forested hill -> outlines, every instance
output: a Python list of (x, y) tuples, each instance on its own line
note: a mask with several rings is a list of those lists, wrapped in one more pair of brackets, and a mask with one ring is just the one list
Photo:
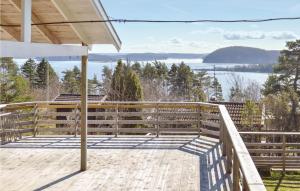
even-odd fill
[[(89, 60), (91, 61), (110, 62), (114, 62), (121, 59), (123, 60), (138, 61), (148, 61), (155, 60), (176, 59), (200, 59), (204, 57), (206, 55), (202, 54), (197, 54), (177, 53), (113, 53), (109, 54), (89, 54)], [(73, 56), (69, 57), (53, 57), (47, 58), (47, 60), (52, 61), (77, 61), (81, 59), (79, 56)], [(36, 58), (39, 60), (42, 58)]]
[(231, 46), (233, 47), (228, 47), (219, 49), (209, 54), (204, 58), (203, 62), (206, 63), (236, 63), (255, 64), (270, 64), (277, 63), (280, 52), (278, 51), (269, 51), (261, 49), (249, 47), (235, 46)]

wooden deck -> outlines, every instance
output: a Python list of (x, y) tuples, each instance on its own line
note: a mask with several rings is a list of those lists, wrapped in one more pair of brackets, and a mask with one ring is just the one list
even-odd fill
[(221, 155), (218, 140), (202, 136), (199, 138), (188, 136), (166, 136), (158, 138), (154, 137), (142, 137), (130, 136), (114, 138), (115, 137), (89, 137), (88, 142), (88, 170), (84, 172), (79, 172), (80, 154), (80, 139), (72, 137), (27, 137), (17, 142), (4, 145), (1, 146), (0, 157), (0, 190), (117, 190), (230, 190), (231, 184), (231, 176), (225, 174), (224, 159)]

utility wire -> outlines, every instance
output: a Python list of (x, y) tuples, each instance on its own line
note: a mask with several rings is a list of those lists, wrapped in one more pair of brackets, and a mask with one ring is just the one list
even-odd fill
[[(276, 18), (258, 19), (251, 19), (231, 20), (214, 20), (210, 19), (194, 20), (157, 20), (137, 19), (117, 19), (97, 20), (93, 20), (73, 21), (66, 21), (50, 22), (38, 23), (34, 23), (30, 24), (33, 26), (46, 25), (55, 25), (70, 24), (74, 24), (95, 23), (104, 23), (108, 22), (125, 23), (206, 23), (257, 23), (262, 22), (281, 21), (285, 21), (300, 20), (300, 17), (280, 17)], [(0, 24), (0, 27), (19, 27), (22, 25), (18, 24)]]

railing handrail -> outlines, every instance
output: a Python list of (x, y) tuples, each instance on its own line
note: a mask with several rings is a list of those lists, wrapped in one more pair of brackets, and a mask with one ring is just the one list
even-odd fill
[(244, 177), (243, 177), (247, 185), (248, 190), (253, 191), (262, 191), (266, 190), (266, 189), (261, 178), (253, 161), (250, 154), (247, 149), (245, 144), (229, 114), (225, 106), (223, 105), (219, 105), (220, 115), (221, 118), (224, 124), (224, 126), (222, 126), (226, 129), (227, 135), (228, 135), (232, 146), (234, 151), (234, 155), (237, 157), (239, 165), (240, 168)]
[(248, 132), (244, 131), (244, 132), (242, 131), (238, 133), (241, 133), (239, 134), (246, 135), (271, 135), (269, 136), (274, 135), (300, 135), (300, 132), (296, 131), (297, 132), (289, 132), (273, 131), (258, 131), (260, 132), (256, 131), (255, 132), (251, 131), (251, 132), (246, 131)]
[[(100, 104), (110, 104), (108, 103), (115, 104), (178, 104), (176, 105), (183, 104), (195, 104), (205, 106), (213, 106), (217, 107), (220, 105), (216, 104), (203, 102), (178, 102), (162, 101), (164, 102), (158, 101), (88, 101), (89, 104), (97, 103)], [(35, 102), (31, 102), (13, 103), (7, 104), (3, 107), (10, 106), (24, 105), (37, 104), (77, 104), (81, 102), (82, 101), (33, 101)]]
[(9, 113), (0, 113), (0, 117), (2, 117), (6, 116), (11, 115), (10, 111)]

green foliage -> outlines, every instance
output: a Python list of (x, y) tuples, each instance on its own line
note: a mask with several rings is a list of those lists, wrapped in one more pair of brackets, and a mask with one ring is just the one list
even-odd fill
[(273, 129), (276, 129), (280, 131), (284, 131), (286, 126), (289, 122), (289, 118), (287, 117), (291, 114), (290, 113), (291, 110), (289, 102), (290, 103), (289, 93), (285, 92), (281, 92), (280, 94), (270, 94), (264, 99), (266, 114), (266, 118), (271, 120), (271, 125)]
[(168, 73), (168, 79), (170, 87), (170, 94), (174, 96), (177, 96), (183, 98), (187, 100), (191, 99), (192, 95), (193, 81), (194, 74), (190, 67), (182, 62), (179, 66), (175, 66), (177, 65), (173, 64), (169, 72)]
[(217, 101), (221, 101), (225, 100), (223, 98), (222, 88), (221, 85), (218, 80), (217, 78), (213, 78), (215, 79), (213, 80), (211, 88), (213, 89), (213, 95), (212, 95), (216, 100)]
[(286, 172), (286, 173), (284, 176), (281, 172), (277, 171), (272, 171), (271, 174), (271, 176), (263, 176), (262, 178), (265, 185), (267, 189), (267, 191), (296, 191), (300, 190), (300, 184), (299, 186), (300, 177), (300, 173), (295, 171)]
[(277, 75), (270, 75), (264, 87), (263, 92), (265, 96), (272, 95), (270, 94), (281, 96), (288, 97), (290, 105), (290, 112), (286, 117), (288, 118), (288, 122), (285, 126), (285, 129), (290, 131), (295, 130), (300, 130), (299, 112), (300, 92), (300, 40), (295, 41), (287, 42), (286, 47), (288, 49), (281, 51), (281, 55), (279, 59), (279, 64), (274, 68), (274, 72), (279, 74)]
[(91, 95), (97, 95), (99, 92), (100, 83), (98, 81), (96, 74), (94, 74), (93, 79), (89, 80), (88, 81), (88, 94)]
[(37, 70), (37, 65), (34, 60), (30, 58), (30, 59), (27, 60), (21, 68), (21, 71), (23, 75), (26, 79), (28, 79), (31, 89), (35, 88), (37, 84), (38, 78), (36, 68)]
[(18, 66), (14, 63), (12, 58), (0, 58), (0, 102), (3, 103), (7, 103), (23, 101), (27, 101), (31, 100), (29, 89), (29, 84), (27, 80), (22, 77), (23, 76), (19, 74), (19, 71)]
[(246, 126), (251, 127), (255, 124), (255, 120), (260, 112), (260, 110), (256, 103), (250, 100), (247, 100), (244, 105), (244, 107), (241, 114), (242, 120), (241, 118), (242, 124), (242, 125)]
[(125, 86), (126, 90), (125, 93), (125, 97), (127, 101), (140, 101), (143, 99), (143, 95), (141, 83), (138, 75), (131, 69), (129, 69), (127, 75), (126, 73), (125, 83), (126, 81)]
[(193, 95), (193, 101), (198, 101), (203, 102), (207, 101), (207, 96), (205, 92), (205, 88), (209, 87), (210, 85), (210, 79), (209, 75), (208, 77), (206, 72), (199, 72), (193, 75), (193, 87), (192, 91)]
[(80, 71), (78, 67), (77, 66), (73, 66), (75, 67), (71, 70), (67, 70), (63, 72), (64, 75), (62, 80), (63, 92), (65, 93), (76, 94), (80, 94)]
[[(43, 58), (41, 62), (37, 65), (36, 71), (37, 77), (37, 83), (38, 87), (44, 89), (46, 88), (48, 84), (46, 84), (52, 82), (50, 81), (56, 80), (58, 79), (57, 75), (54, 70), (46, 59)], [(49, 74), (49, 78), (48, 80), (48, 76)], [(49, 79), (49, 82), (48, 81)]]
[(244, 96), (243, 92), (242, 91), (239, 87), (231, 87), (230, 90), (230, 95), (229, 97), (231, 101), (242, 101), (242, 100)]
[(120, 60), (117, 65), (112, 77), (112, 82), (111, 87), (110, 98), (111, 100), (126, 101), (138, 101), (143, 100), (143, 95), (141, 83), (139, 77), (130, 67), (130, 65), (126, 65)]

